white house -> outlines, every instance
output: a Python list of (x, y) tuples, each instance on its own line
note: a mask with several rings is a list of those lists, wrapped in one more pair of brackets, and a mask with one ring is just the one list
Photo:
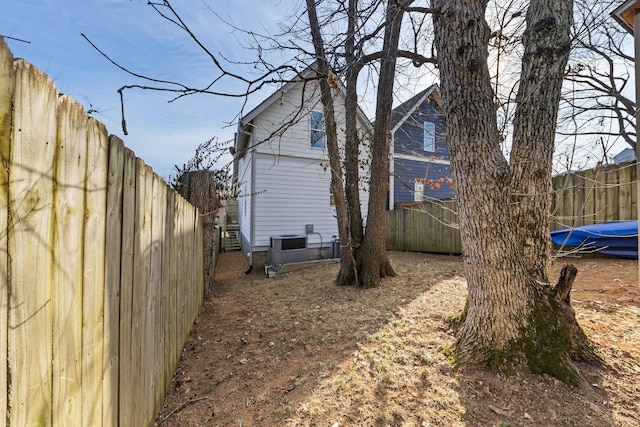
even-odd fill
[[(238, 219), (242, 249), (248, 257), (251, 266), (265, 262), (275, 265), (304, 260), (331, 257), (332, 243), (338, 234), (336, 215), (330, 188), (330, 170), (328, 157), (322, 105), (320, 101), (320, 90), (313, 71), (307, 70), (298, 80), (289, 82), (250, 112), (240, 119), (235, 140), (234, 174), (238, 184)], [(344, 92), (337, 88), (334, 93), (336, 100), (336, 117), (340, 144), (344, 147)], [(364, 134), (371, 135), (371, 124), (359, 110), (360, 125)], [(368, 192), (363, 184), (360, 194), (364, 216), (368, 202)], [(278, 252), (283, 249), (290, 252)]]

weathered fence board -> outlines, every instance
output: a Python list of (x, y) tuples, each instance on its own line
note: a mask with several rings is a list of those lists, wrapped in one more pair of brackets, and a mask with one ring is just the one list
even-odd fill
[(152, 426), (162, 402), (185, 341), (202, 301), (204, 290), (202, 264), (202, 230), (197, 210), (169, 189), (166, 183), (116, 137), (108, 137), (106, 127), (87, 115), (82, 105), (65, 95), (59, 95), (51, 79), (23, 60), (14, 60), (4, 40), (0, 38), (0, 353), (0, 385), (8, 393), (0, 393), (0, 425), (103, 426)]
[(148, 275), (149, 257), (147, 252), (148, 244), (148, 239), (146, 235), (145, 221), (148, 217), (146, 199), (146, 166), (141, 159), (136, 159), (135, 213), (134, 220), (134, 251), (133, 255), (134, 263), (133, 268), (134, 274), (133, 281), (131, 334), (132, 370), (130, 378), (130, 390), (133, 407), (133, 423), (141, 426), (146, 416), (144, 404), (144, 373), (142, 366), (144, 362), (145, 326), (145, 317), (147, 305), (146, 298), (146, 292), (148, 284)]
[(606, 196), (605, 179), (606, 177), (604, 173), (598, 173), (595, 178), (596, 183), (594, 188), (595, 210), (595, 223), (601, 223), (607, 221), (606, 212), (606, 203), (607, 199)]
[(167, 361), (165, 365), (165, 384), (169, 385), (174, 370), (178, 361), (175, 350), (177, 343), (175, 332), (176, 325), (175, 306), (177, 274), (176, 264), (177, 260), (174, 254), (174, 247), (176, 239), (174, 239), (175, 229), (175, 192), (171, 191), (167, 191), (166, 205), (165, 232), (166, 243), (163, 252), (163, 285), (165, 288), (163, 295), (166, 299), (164, 305), (165, 320), (164, 325), (165, 344), (164, 351), (164, 359)]
[[(82, 226), (85, 208), (85, 187), (87, 144), (87, 116), (82, 106), (65, 95), (58, 98), (57, 131), (53, 169), (55, 173), (53, 184), (54, 197), (52, 225), (53, 234), (51, 243), (53, 247), (53, 299), (53, 423), (60, 425), (74, 425), (83, 424), (82, 411), (83, 361), (83, 270), (84, 231)], [(76, 143), (68, 143), (76, 137)]]
[[(9, 184), (8, 166), (9, 160), (12, 104), (14, 88), (13, 75), (13, 59), (4, 40), (0, 38), (0, 359), (6, 361), (7, 357), (8, 323), (8, 296), (9, 288), (8, 265), (8, 220), (9, 198), (8, 190)], [(6, 423), (7, 403), (7, 393), (0, 393), (0, 427), (4, 427)], [(7, 363), (0, 363), (0, 390), (8, 390), (7, 375)]]
[(85, 249), (83, 260), (84, 267), (83, 286), (83, 357), (83, 425), (100, 425), (103, 417), (103, 377), (104, 343), (105, 271), (106, 221), (105, 223), (108, 159), (108, 138), (106, 128), (93, 118), (88, 118), (85, 185), (84, 242)]
[(123, 207), (122, 203), (124, 164), (124, 144), (118, 137), (110, 136), (108, 142), (108, 160), (106, 206), (107, 212), (106, 216), (105, 233), (107, 237), (105, 243), (104, 311), (103, 386), (103, 406), (102, 425), (114, 427), (118, 425), (118, 418), (119, 404), (118, 399), (120, 331), (120, 274), (122, 243), (122, 221)]
[[(158, 305), (156, 325), (162, 325), (162, 327), (156, 329), (157, 342), (156, 351), (156, 379), (157, 389), (159, 392), (156, 396), (156, 412), (161, 409), (162, 399), (168, 388), (172, 378), (167, 374), (168, 370), (164, 367), (171, 366), (171, 373), (174, 368), (166, 356), (165, 350), (168, 340), (168, 306), (169, 300), (168, 296), (169, 288), (168, 284), (169, 276), (169, 262), (170, 252), (165, 240), (163, 245), (159, 249), (159, 255), (161, 262), (159, 269), (160, 281), (158, 284), (159, 288)], [(167, 196), (170, 190), (166, 183), (159, 176), (157, 177), (158, 185), (159, 202), (158, 207), (161, 213), (160, 235), (163, 240), (166, 235), (167, 225), (166, 227), (168, 213), (167, 206)]]
[(163, 196), (166, 185), (162, 179), (156, 174), (152, 172), (151, 177), (152, 190), (151, 207), (151, 239), (149, 295), (150, 308), (149, 315), (150, 323), (147, 333), (147, 340), (149, 348), (149, 355), (148, 366), (152, 369), (148, 379), (148, 387), (150, 391), (150, 395), (154, 397), (155, 406), (149, 405), (151, 418), (160, 409), (159, 404), (165, 392), (164, 385), (164, 373), (162, 367), (164, 361), (162, 348), (164, 328), (158, 328), (157, 325), (163, 325), (162, 312), (162, 241), (164, 229), (165, 206)]
[(619, 188), (618, 169), (613, 167), (610, 171), (606, 172), (608, 175), (605, 179), (605, 215), (606, 221), (614, 221), (618, 219), (619, 205)]
[[(594, 197), (596, 185), (595, 174), (594, 170), (590, 169), (577, 174), (584, 176), (584, 185), (582, 188), (584, 194), (584, 198), (582, 201), (582, 209), (577, 218), (574, 218), (577, 222), (582, 221), (584, 225), (591, 225), (596, 223), (595, 212), (595, 197)], [(566, 226), (563, 221), (563, 224), (555, 227), (554, 229), (565, 228)], [(562, 216), (562, 210), (558, 210), (558, 215)], [(580, 192), (581, 188), (576, 188), (576, 192)], [(555, 179), (554, 182), (554, 189), (555, 185)]]
[[(191, 254), (194, 261), (194, 267), (193, 272), (195, 277), (194, 282), (194, 287), (197, 291), (194, 291), (195, 297), (192, 313), (193, 322), (195, 321), (199, 313), (199, 309), (203, 303), (205, 294), (204, 287), (202, 292), (199, 291), (199, 285), (204, 286), (205, 274), (209, 272), (213, 274), (213, 266), (209, 266), (209, 260), (205, 266), (205, 259), (204, 252), (195, 252)], [(194, 236), (194, 242), (193, 247), (198, 248), (209, 248), (211, 244), (207, 243), (205, 246), (204, 237), (204, 222), (203, 217), (198, 211), (194, 211), (193, 214), (195, 225), (192, 232)]]
[(619, 193), (618, 202), (619, 220), (632, 220), (632, 200), (631, 193), (632, 187), (631, 174), (620, 170), (619, 177)]
[[(176, 342), (182, 342), (184, 328), (182, 326), (186, 319), (184, 315), (184, 302), (186, 295), (180, 292), (176, 292), (176, 310), (175, 314), (176, 318)], [(185, 227), (184, 226), (183, 201), (182, 197), (177, 194), (176, 197), (176, 203), (175, 207), (176, 211), (176, 234)], [(174, 255), (174, 260), (182, 260), (186, 261), (184, 257), (184, 241), (180, 238), (175, 246), (176, 253)], [(177, 277), (176, 281), (183, 281), (187, 278), (178, 276)], [(178, 346), (176, 346), (177, 357), (179, 361), (180, 354)], [(175, 265), (177, 271), (179, 266)]]
[(181, 355), (181, 346), (178, 333), (179, 329), (178, 308), (178, 302), (179, 294), (178, 290), (179, 272), (179, 256), (181, 255), (179, 249), (180, 239), (177, 238), (177, 232), (179, 225), (179, 217), (178, 200), (180, 196), (176, 192), (172, 192), (167, 202), (171, 212), (167, 215), (172, 217), (170, 222), (172, 234), (176, 238), (171, 247), (171, 257), (169, 261), (170, 267), (170, 276), (169, 280), (170, 292), (169, 296), (170, 300), (169, 307), (169, 325), (170, 331), (168, 337), (170, 341), (171, 363), (172, 366), (177, 365)]
[(142, 292), (143, 309), (142, 314), (141, 349), (141, 393), (139, 397), (143, 415), (143, 422), (153, 418), (154, 399), (153, 380), (154, 357), (153, 352), (153, 333), (155, 317), (154, 308), (154, 290), (151, 282), (153, 275), (152, 269), (153, 229), (153, 181), (154, 173), (150, 166), (145, 165), (144, 182), (145, 188), (143, 234), (144, 245), (141, 260), (144, 264), (144, 274)]
[[(136, 186), (136, 159), (134, 153), (126, 147), (124, 151), (123, 172), (122, 211), (122, 232), (121, 236), (122, 244), (120, 275), (121, 298), (120, 303), (120, 361), (119, 382), (120, 386), (119, 401), (119, 425), (123, 425), (134, 420), (136, 409), (133, 397), (135, 383), (133, 378), (134, 358), (139, 354), (133, 343), (133, 299), (134, 277), (135, 218), (136, 204), (135, 200)], [(126, 391), (123, 386), (127, 385)]]
[(56, 117), (57, 91), (51, 79), (25, 61), (17, 60), (15, 66), (14, 124), (11, 139), (9, 178), (9, 233), (10, 275), (8, 357), (9, 369), (12, 373), (9, 391), (9, 425), (47, 425), (51, 423), (52, 375), (52, 316), (50, 279), (54, 262), (51, 238), (51, 228), (54, 187), (53, 171), (56, 137)]

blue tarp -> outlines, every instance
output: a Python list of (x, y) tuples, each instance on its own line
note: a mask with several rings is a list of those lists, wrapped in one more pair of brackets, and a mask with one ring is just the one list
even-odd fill
[(620, 222), (612, 222), (559, 230), (551, 232), (551, 239), (554, 244), (563, 246), (578, 247), (584, 247), (597, 250), (599, 252), (610, 255), (627, 258), (638, 258), (638, 221), (622, 221)]

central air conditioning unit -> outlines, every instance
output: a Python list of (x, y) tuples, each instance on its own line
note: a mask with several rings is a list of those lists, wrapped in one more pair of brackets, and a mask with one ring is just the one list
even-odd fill
[(287, 263), (304, 262), (308, 260), (307, 255), (307, 235), (301, 235), (287, 234), (285, 235), (281, 235), (271, 236), (270, 241), (270, 247), (268, 253), (268, 261), (272, 266), (282, 265)]

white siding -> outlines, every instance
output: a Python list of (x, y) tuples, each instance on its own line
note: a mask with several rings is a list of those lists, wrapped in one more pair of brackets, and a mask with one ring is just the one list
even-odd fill
[(238, 183), (239, 187), (238, 204), (238, 223), (240, 227), (241, 240), (243, 245), (242, 249), (246, 252), (250, 248), (245, 246), (246, 244), (251, 245), (251, 221), (250, 223), (251, 214), (251, 153), (247, 153), (247, 155), (238, 160)]
[[(313, 224), (315, 233), (307, 236), (310, 247), (319, 247), (322, 239), (324, 247), (328, 247), (332, 237), (338, 235), (337, 223), (334, 206), (330, 205), (330, 170), (321, 166), (319, 162), (306, 159), (281, 156), (276, 158), (259, 154), (256, 158), (256, 197), (255, 239), (254, 248), (262, 250), (268, 247), (270, 236), (284, 234), (305, 234), (306, 224)], [(368, 192), (361, 192), (361, 200), (365, 215), (368, 201)]]
[[(322, 111), (322, 105), (319, 101), (319, 94), (315, 83), (307, 83), (306, 87), (303, 92), (301, 84), (288, 91), (280, 100), (272, 104), (253, 120), (253, 142), (257, 152), (277, 156), (288, 156), (313, 159), (322, 159), (327, 157), (326, 149), (311, 147), (310, 124), (310, 114), (311, 110)], [(344, 133), (340, 130), (344, 128), (344, 110), (336, 102), (336, 118), (338, 122), (338, 136), (342, 144), (344, 143)], [(301, 103), (304, 95), (304, 104)]]
[[(257, 251), (266, 250), (269, 246), (270, 236), (284, 234), (305, 234), (305, 224), (313, 224), (315, 233), (321, 233), (324, 247), (329, 247), (333, 236), (338, 234), (334, 207), (330, 205), (330, 169), (326, 149), (310, 147), (310, 111), (322, 109), (315, 83), (308, 83), (303, 92), (301, 84), (293, 88), (255, 117), (250, 124), (252, 136), (250, 146), (254, 149), (253, 156), (255, 176), (254, 200), (255, 208), (253, 249)], [(250, 236), (249, 224), (250, 206), (247, 206), (247, 217), (241, 219), (245, 203), (250, 203), (249, 196), (239, 199), (239, 219), (242, 234)], [(338, 135), (340, 144), (344, 147), (344, 104), (336, 101), (336, 118), (338, 122)], [(251, 167), (248, 159), (252, 154), (248, 153), (239, 163), (238, 182), (250, 181)], [(309, 247), (319, 247), (321, 238), (318, 234), (308, 234)], [(362, 214), (366, 217), (368, 192), (361, 191)], [(368, 153), (361, 153), (362, 158), (368, 157)], [(242, 175), (246, 169), (246, 180)], [(367, 174), (368, 169), (359, 172)]]
[[(305, 234), (305, 224), (313, 224), (315, 232), (322, 234), (323, 240), (327, 243), (337, 232), (335, 209), (330, 204), (329, 192), (330, 180), (330, 171), (320, 166), (318, 162), (306, 159), (281, 156), (277, 158), (260, 154), (256, 159), (256, 190), (255, 247), (268, 247), (270, 235), (291, 234)], [(320, 238), (316, 233), (308, 236), (309, 244), (320, 244)]]

